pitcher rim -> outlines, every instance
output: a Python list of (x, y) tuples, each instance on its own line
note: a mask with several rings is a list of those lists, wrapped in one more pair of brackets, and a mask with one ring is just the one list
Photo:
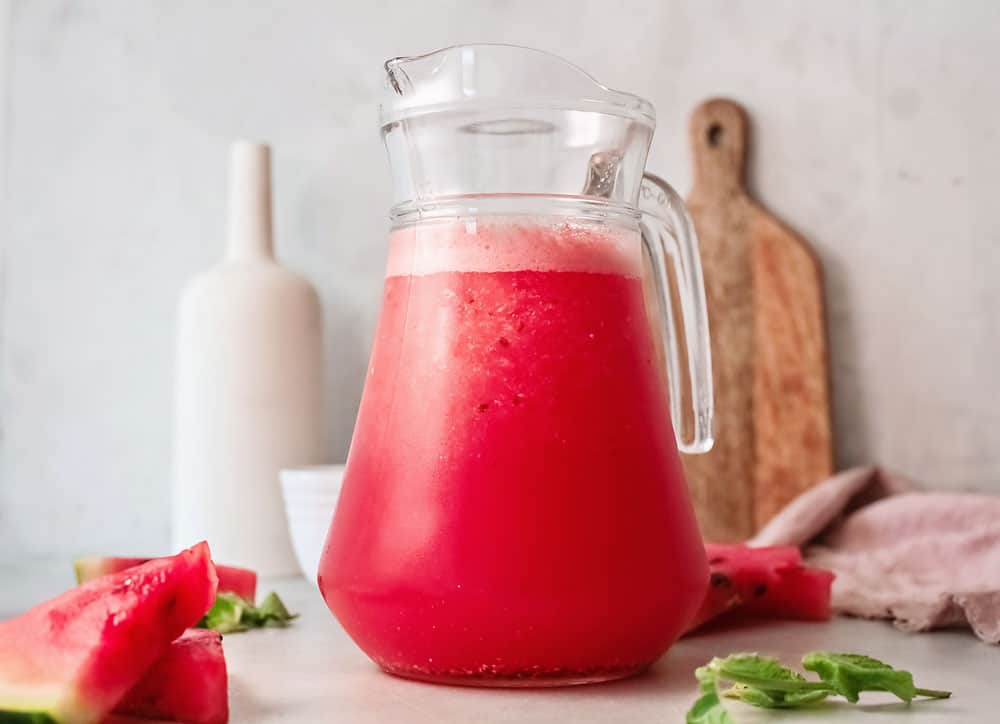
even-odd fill
[(510, 43), (458, 43), (428, 52), (406, 56), (397, 56), (387, 59), (383, 65), (386, 75), (386, 86), (399, 95), (403, 94), (398, 82), (398, 75), (404, 64), (457, 50), (469, 48), (504, 48), (537, 53), (564, 64), (588, 80), (603, 98), (583, 96), (570, 101), (565, 98), (541, 96), (527, 100), (513, 98), (501, 100), (486, 100), (468, 97), (454, 101), (416, 106), (393, 110), (384, 103), (380, 104), (380, 124), (383, 128), (406, 119), (462, 108), (485, 110), (503, 107), (513, 110), (539, 109), (576, 111), (602, 113), (644, 122), (651, 127), (655, 127), (656, 117), (654, 104), (637, 94), (612, 88), (600, 82), (590, 73), (575, 63), (553, 53), (533, 47)]

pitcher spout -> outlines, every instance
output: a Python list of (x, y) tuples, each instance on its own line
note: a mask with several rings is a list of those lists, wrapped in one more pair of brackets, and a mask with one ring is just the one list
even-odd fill
[(550, 53), (512, 45), (487, 44), (455, 46), (416, 56), (392, 58), (385, 63), (385, 94), (380, 108), (383, 134), (393, 173), (396, 205), (418, 205), (443, 197), (477, 195), (530, 194), (597, 199), (624, 207), (636, 208), (642, 172), (656, 120), (653, 105), (638, 96), (608, 88), (575, 65)]

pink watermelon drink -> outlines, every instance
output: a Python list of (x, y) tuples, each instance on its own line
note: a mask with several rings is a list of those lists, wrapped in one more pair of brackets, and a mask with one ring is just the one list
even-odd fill
[(687, 498), (640, 288), (640, 242), (636, 231), (604, 225), (500, 217), (472, 222), (408, 226), (393, 232), (380, 321), (342, 493), (320, 568), (319, 583), (328, 605), (361, 648), (389, 673), (441, 682), (540, 685), (595, 681), (629, 675), (646, 667), (672, 644), (698, 607), (707, 586), (705, 556)]

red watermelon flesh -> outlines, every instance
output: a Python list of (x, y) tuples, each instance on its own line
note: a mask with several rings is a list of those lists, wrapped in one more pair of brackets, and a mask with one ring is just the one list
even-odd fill
[(710, 587), (701, 608), (689, 627), (692, 630), (730, 611), (735, 618), (739, 616), (807, 620), (827, 620), (830, 616), (830, 592), (833, 576), (829, 571), (806, 567), (803, 563), (799, 549), (794, 546), (781, 546), (753, 548), (742, 545), (705, 544), (710, 570)]
[(830, 608), (831, 590), (834, 574), (827, 570), (801, 566), (777, 569), (775, 576), (764, 595), (749, 598), (739, 612), (751, 616), (816, 621), (829, 620), (831, 613)]
[(228, 695), (227, 672), (220, 633), (211, 630), (191, 629), (173, 643), (165, 653), (115, 708), (115, 713), (153, 719), (184, 722), (188, 724), (223, 724), (228, 721)]
[(219, 573), (219, 590), (225, 592), (231, 592), (252, 603), (255, 602), (257, 583), (257, 575), (255, 571), (243, 568), (228, 566), (215, 566)]
[[(92, 557), (75, 560), (74, 565), (77, 582), (82, 583), (103, 576), (119, 572), (149, 562), (150, 558)], [(255, 599), (257, 580), (257, 574), (253, 570), (228, 566), (216, 565), (218, 580), (218, 591), (233, 593), (252, 603)]]
[(88, 582), (32, 609), (17, 618), (0, 623), (0, 721), (26, 721), (55, 724), (90, 724), (99, 722), (169, 648), (172, 641), (200, 619), (213, 603), (218, 582), (207, 544), (202, 543), (175, 556), (155, 560), (139, 567)]

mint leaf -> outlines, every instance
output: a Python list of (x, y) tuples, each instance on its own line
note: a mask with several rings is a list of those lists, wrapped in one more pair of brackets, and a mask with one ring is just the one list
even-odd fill
[(260, 616), (271, 622), (279, 622), (286, 623), (298, 617), (296, 615), (290, 614), (283, 602), (275, 592), (271, 592), (263, 600), (257, 610)]
[(833, 692), (828, 686), (814, 682), (807, 682), (802, 675), (786, 667), (775, 659), (753, 654), (736, 654), (717, 661), (720, 678), (735, 681), (736, 685), (723, 694), (759, 707), (770, 708), (791, 708), (823, 699)]
[(218, 593), (212, 606), (196, 627), (212, 629), (224, 634), (246, 631), (248, 627), (243, 621), (247, 608), (252, 608), (252, 604), (234, 594), (228, 593)]
[(746, 703), (762, 708), (792, 708), (801, 707), (825, 699), (834, 692), (828, 689), (821, 689), (798, 692), (776, 692), (740, 684), (736, 684), (722, 694), (727, 697), (740, 700)]
[(736, 724), (721, 702), (717, 693), (713, 690), (709, 693), (704, 693), (692, 706), (686, 714), (685, 724)]
[(695, 674), (701, 694), (686, 714), (685, 724), (735, 724), (720, 699), (717, 684), (717, 672), (713, 665), (718, 660), (714, 659), (710, 664), (696, 669)]
[(716, 690), (716, 684), (718, 676), (717, 671), (713, 666), (718, 659), (713, 659), (709, 665), (698, 667), (695, 671), (695, 676), (699, 684), (700, 691), (703, 693)]
[(695, 673), (702, 694), (687, 714), (687, 724), (729, 724), (733, 721), (724, 706), (719, 691), (719, 682), (724, 681), (736, 681), (735, 685), (722, 695), (738, 699), (755, 706), (767, 708), (791, 708), (822, 699), (832, 693), (826, 685), (816, 682), (808, 682), (799, 674), (789, 669), (774, 659), (753, 654), (736, 654), (723, 658), (714, 658), (706, 665), (697, 669)]
[(297, 618), (297, 614), (290, 614), (278, 595), (274, 591), (264, 598), (259, 607), (235, 594), (227, 592), (217, 594), (214, 604), (199, 623), (197, 627), (213, 629), (223, 634), (243, 632), (254, 628), (277, 627), (287, 627), (291, 621)]
[[(861, 691), (888, 691), (909, 703), (915, 696), (947, 699), (951, 692), (916, 688), (910, 672), (895, 669), (886, 663), (864, 655), (812, 652), (803, 657), (803, 667), (818, 674), (822, 681), (811, 681), (772, 658), (751, 654), (734, 654), (721, 659), (717, 657), (695, 671), (699, 686), (700, 695), (687, 713), (686, 724), (733, 724), (721, 697), (733, 698), (761, 708), (802, 708), (833, 695), (840, 695), (852, 702), (857, 702)], [(720, 694), (720, 687), (723, 682), (732, 682), (732, 686)]]
[(861, 691), (887, 691), (908, 703), (918, 694), (934, 698), (946, 698), (950, 696), (950, 692), (921, 689), (915, 687), (912, 674), (908, 671), (898, 670), (883, 662), (868, 656), (856, 654), (823, 652), (812, 652), (803, 657), (802, 664), (806, 670), (815, 672), (825, 682), (840, 695), (852, 702), (857, 702)]
[(712, 660), (717, 662), (717, 669), (722, 677), (743, 683), (761, 682), (759, 686), (770, 684), (778, 685), (780, 690), (784, 690), (782, 682), (805, 682), (804, 678), (799, 674), (786, 667), (775, 659), (755, 654), (735, 654), (722, 659)]

